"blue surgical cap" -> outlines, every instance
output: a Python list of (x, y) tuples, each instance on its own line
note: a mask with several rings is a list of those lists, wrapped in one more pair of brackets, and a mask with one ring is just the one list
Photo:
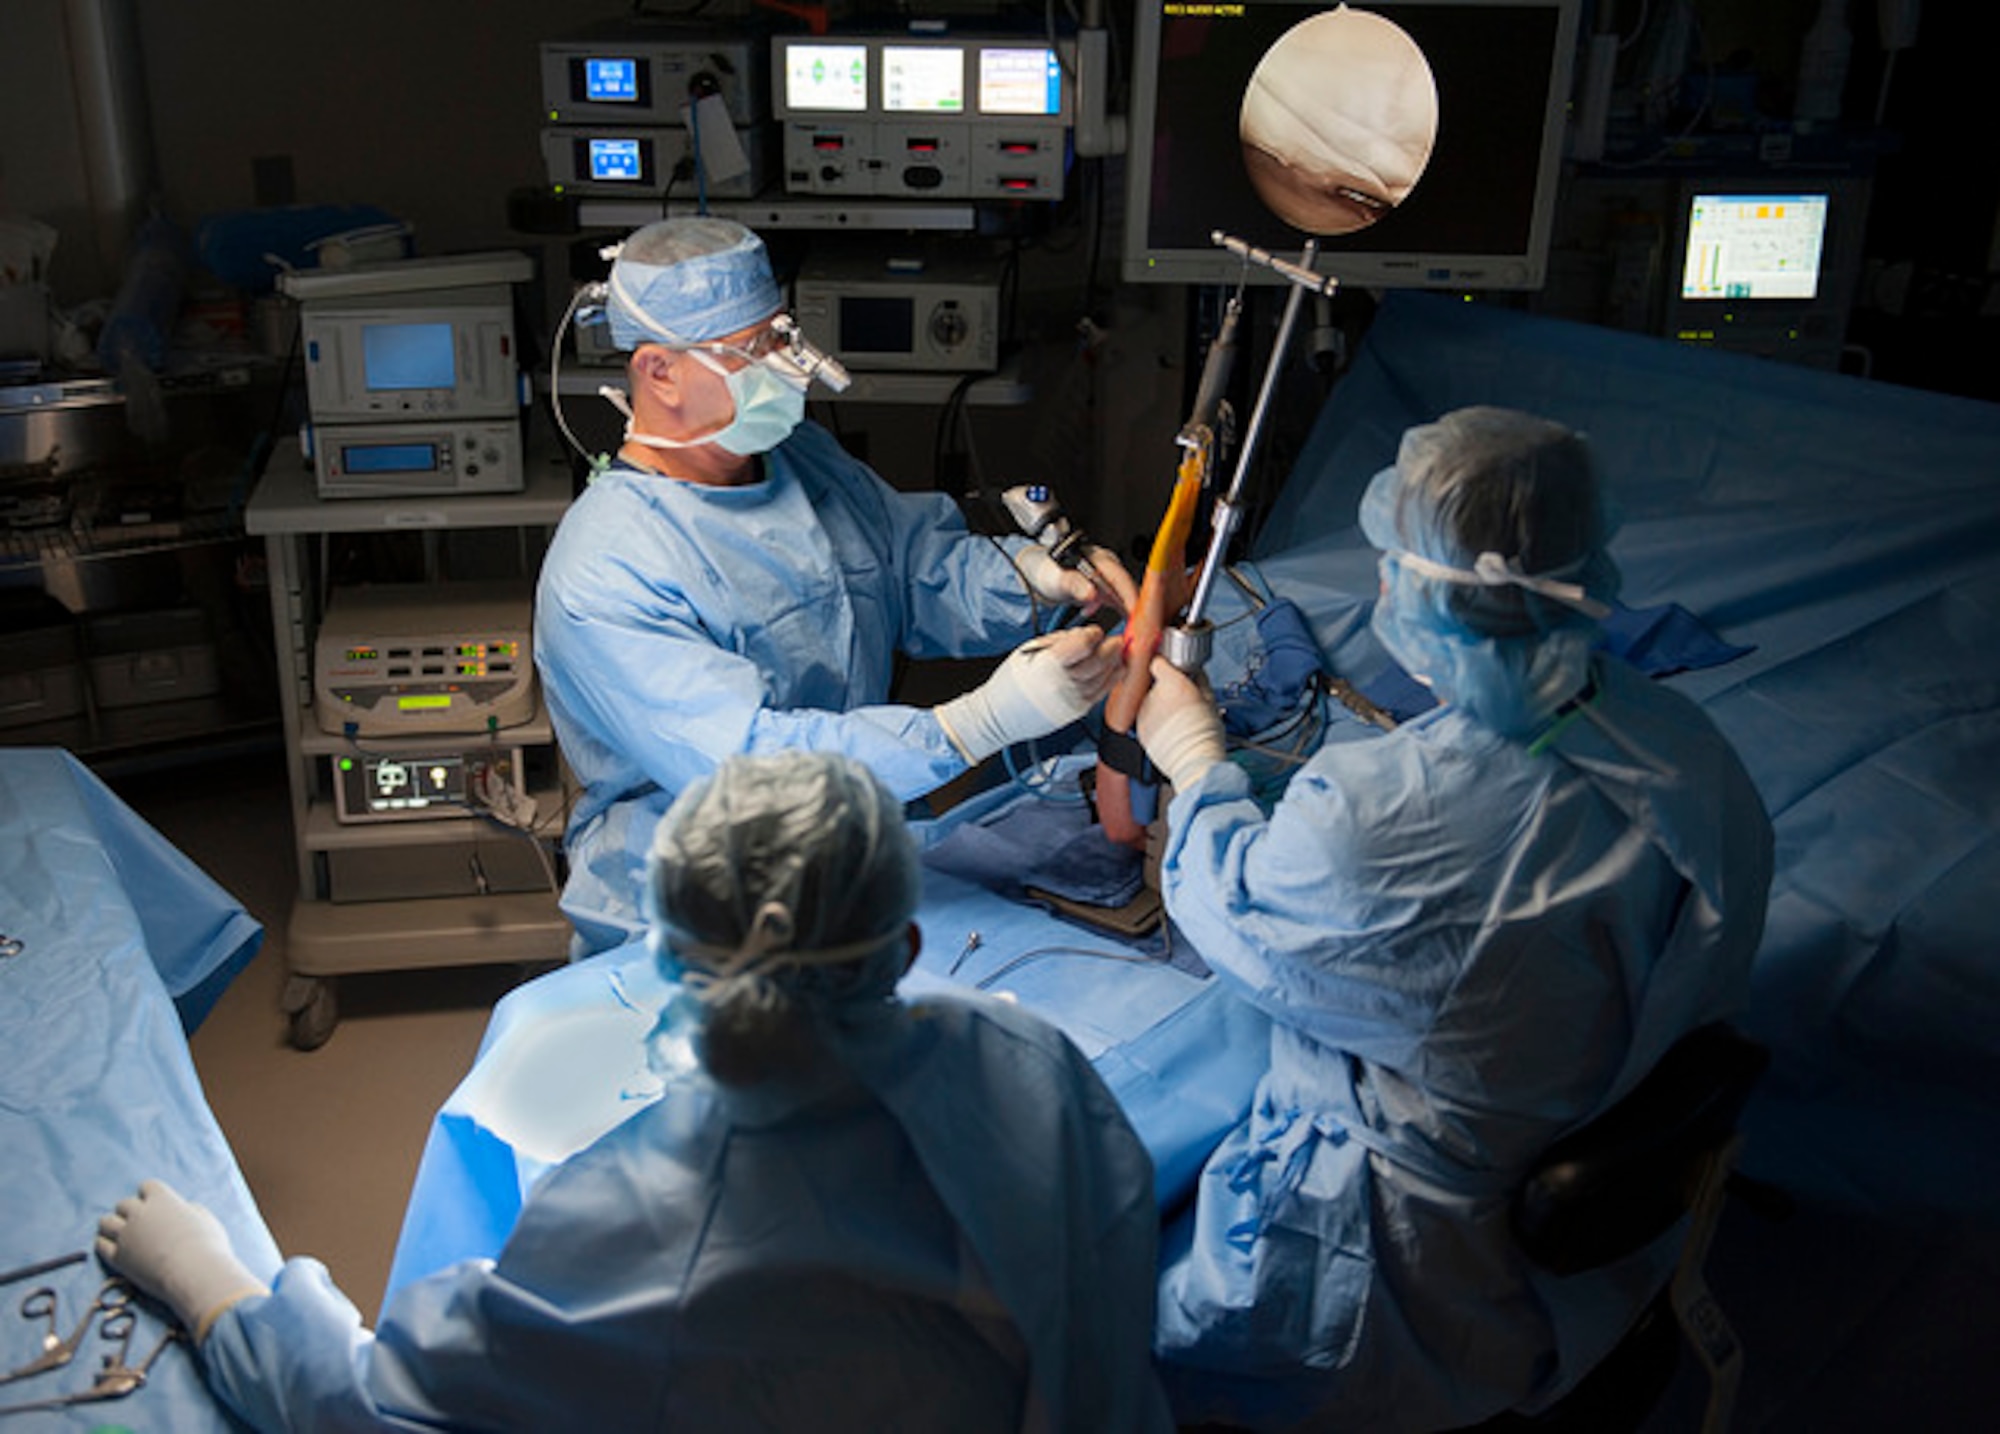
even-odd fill
[(1620, 573), (1605, 548), (1614, 526), (1584, 437), (1553, 421), (1499, 407), (1462, 408), (1405, 432), (1395, 464), (1375, 476), (1361, 500), (1360, 525), (1367, 539), (1383, 551), (1383, 589), (1371, 622), (1378, 639), (1407, 670), (1429, 682), (1437, 694), (1506, 736), (1529, 736), (1584, 685), (1599, 614), (1617, 595)]
[(740, 331), (776, 314), (783, 304), (762, 239), (739, 223), (710, 217), (686, 217), (655, 222), (635, 231), (623, 244), (610, 272), (605, 310), (615, 348), (629, 352), (644, 343), (686, 345), (709, 341)]

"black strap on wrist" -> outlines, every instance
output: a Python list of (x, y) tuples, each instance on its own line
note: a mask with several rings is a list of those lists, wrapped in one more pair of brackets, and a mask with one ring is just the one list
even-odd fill
[(1101, 732), (1098, 742), (1099, 757), (1108, 767), (1134, 780), (1151, 783), (1157, 779), (1157, 772), (1141, 744), (1134, 734), (1115, 731), (1107, 727)]

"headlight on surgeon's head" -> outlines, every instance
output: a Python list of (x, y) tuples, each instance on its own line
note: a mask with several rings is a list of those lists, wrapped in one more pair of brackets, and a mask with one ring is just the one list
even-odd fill
[(782, 340), (761, 361), (802, 391), (816, 379), (837, 394), (851, 386), (851, 376), (840, 362), (807, 339), (792, 315), (781, 313), (773, 318), (771, 328)]

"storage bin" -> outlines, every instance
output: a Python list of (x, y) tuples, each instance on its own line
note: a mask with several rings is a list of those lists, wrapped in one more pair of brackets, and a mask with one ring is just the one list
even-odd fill
[(76, 632), (71, 625), (0, 634), (0, 730), (78, 716), (84, 709), (83, 671), (78, 659)]
[(220, 690), (215, 647), (199, 609), (176, 609), (158, 612), (113, 615), (92, 619), (88, 627), (91, 687), (99, 707), (109, 709), (208, 696)]

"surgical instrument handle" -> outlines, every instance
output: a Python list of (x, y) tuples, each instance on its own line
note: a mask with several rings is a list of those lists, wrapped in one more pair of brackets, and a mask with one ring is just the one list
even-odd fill
[(1240, 521), (1239, 499), (1261, 438), (1265, 420), (1308, 285), (1318, 292), (1330, 292), (1337, 281), (1327, 277), (1321, 289), (1321, 278), (1309, 268), (1317, 251), (1317, 240), (1307, 239), (1298, 265), (1284, 262), (1215, 230), (1213, 240), (1293, 279), (1259, 392), (1236, 459), (1236, 466), (1227, 492), (1217, 498), (1211, 513), (1211, 539), (1208, 554), (1201, 565), (1182, 625), (1193, 629), (1202, 622), (1216, 577), (1226, 560), (1226, 551)]
[(1236, 346), (1236, 332), (1242, 306), (1240, 292), (1229, 299), (1219, 331), (1210, 344), (1189, 419), (1181, 430), (1177, 440), (1185, 447), (1200, 442), (1204, 431), (1213, 432), (1220, 404), (1232, 370)]
[[(1046, 550), (1061, 568), (1081, 572), (1094, 585), (1104, 605), (1122, 614), (1123, 601), (1090, 560), (1088, 551), (1097, 546), (1084, 530), (1070, 521), (1048, 484), (1035, 483), (1012, 486), (1001, 493), (1001, 504), (1020, 531)], [(1059, 620), (1057, 626), (1067, 625), (1067, 619)]]
[(0, 1285), (12, 1283), (51, 1272), (69, 1265), (83, 1262), (87, 1257), (87, 1252), (78, 1251), (6, 1271), (0, 1273)]
[(1210, 236), (1212, 242), (1248, 261), (1276, 272), (1295, 285), (1322, 296), (1331, 296), (1340, 284), (1336, 277), (1317, 273), (1310, 266), (1317, 247), (1317, 240), (1308, 240), (1301, 261), (1295, 264), (1219, 230), (1213, 230)]

